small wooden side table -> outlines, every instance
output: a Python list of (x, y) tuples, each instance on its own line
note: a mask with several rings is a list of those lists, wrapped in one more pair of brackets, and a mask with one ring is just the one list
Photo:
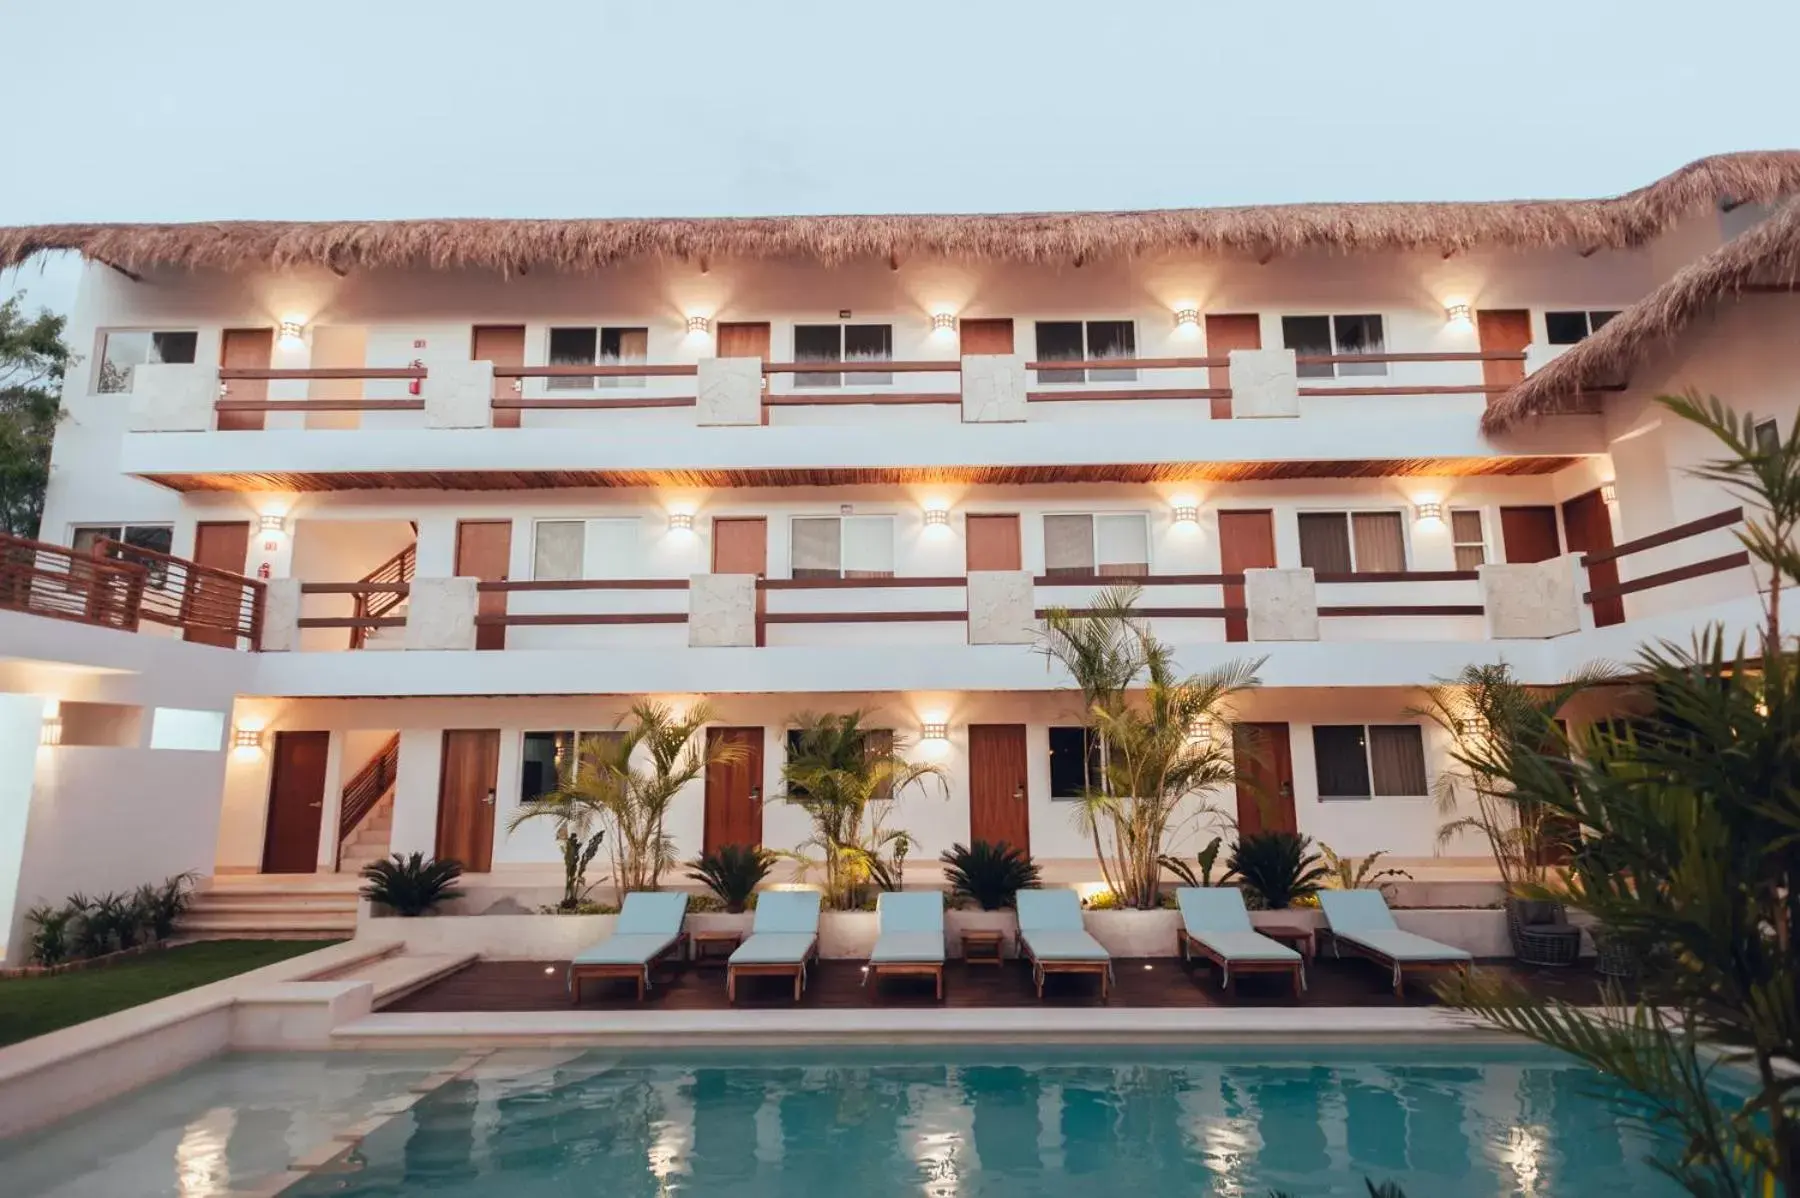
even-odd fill
[(1308, 923), (1297, 919), (1290, 921), (1258, 922), (1254, 924), (1254, 930), (1276, 941), (1297, 949), (1305, 959), (1312, 960), (1316, 952), (1316, 940), (1315, 929)]
[(1005, 936), (1001, 930), (990, 930), (964, 930), (960, 936), (963, 960), (968, 965), (992, 965), (997, 967), (1004, 964)]
[(738, 930), (725, 929), (688, 932), (690, 960), (697, 964), (709, 963), (723, 965), (744, 939), (744, 933)]

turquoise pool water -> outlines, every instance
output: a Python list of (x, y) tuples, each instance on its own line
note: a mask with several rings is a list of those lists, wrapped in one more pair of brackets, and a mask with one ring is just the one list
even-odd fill
[[(1396, 1052), (1307, 1048), (1282, 1050), (1165, 1048), (975, 1053), (945, 1049), (875, 1054), (781, 1051), (644, 1056), (594, 1052), (502, 1051), (370, 1135), (342, 1171), (317, 1175), (287, 1192), (289, 1198), (543, 1198), (576, 1195), (765, 1198), (802, 1195), (1095, 1198), (1134, 1193), (1262, 1198), (1273, 1188), (1299, 1196), (1364, 1195), (1363, 1176), (1402, 1183), (1411, 1198), (1516, 1195), (1661, 1197), (1680, 1193), (1643, 1159), (1656, 1146), (1624, 1125), (1597, 1075), (1537, 1050), (1422, 1049)], [(0, 1147), (0, 1172), (7, 1195), (208, 1197), (271, 1169), (332, 1118), (348, 1119), (442, 1062), (351, 1057), (226, 1059), (210, 1063), (20, 1143)]]

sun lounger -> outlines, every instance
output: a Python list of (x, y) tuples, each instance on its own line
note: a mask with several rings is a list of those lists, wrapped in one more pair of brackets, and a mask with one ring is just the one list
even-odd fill
[(651, 984), (651, 967), (663, 957), (681, 952), (684, 940), (682, 929), (689, 895), (677, 892), (634, 892), (626, 895), (612, 935), (574, 956), (568, 969), (568, 988), (572, 1005), (579, 1002), (582, 981), (589, 978), (635, 978), (639, 1002)]
[(1220, 966), (1223, 974), (1221, 988), (1231, 989), (1235, 974), (1266, 971), (1290, 974), (1296, 996), (1305, 988), (1304, 959), (1299, 952), (1255, 931), (1239, 890), (1231, 887), (1181, 887), (1176, 894), (1183, 923), (1182, 946), (1184, 959), (1200, 956)]
[(727, 963), (727, 1001), (735, 1002), (737, 980), (741, 976), (792, 976), (794, 1000), (798, 1001), (804, 988), (807, 965), (817, 957), (821, 894), (815, 891), (766, 891), (759, 896), (750, 937), (733, 952)]
[(878, 935), (869, 959), (865, 982), (873, 980), (878, 988), (882, 974), (928, 976), (934, 979), (937, 997), (942, 1000), (945, 957), (945, 926), (943, 897), (938, 891), (908, 893), (886, 892), (879, 895), (877, 902)]
[(1399, 929), (1379, 890), (1356, 890), (1322, 890), (1318, 895), (1336, 954), (1341, 955), (1342, 945), (1391, 968), (1395, 995), (1403, 995), (1404, 972), (1451, 968), (1467, 971), (1474, 959), (1467, 951)]
[(1109, 997), (1112, 978), (1111, 959), (1106, 949), (1084, 929), (1079, 899), (1073, 890), (1021, 889), (1017, 894), (1021, 953), (1031, 965), (1037, 995), (1041, 1000), (1046, 976), (1051, 972), (1099, 975), (1103, 1002)]

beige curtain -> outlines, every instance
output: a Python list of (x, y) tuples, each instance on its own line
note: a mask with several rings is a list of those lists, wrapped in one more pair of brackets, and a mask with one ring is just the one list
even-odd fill
[(792, 521), (791, 571), (794, 578), (834, 578), (840, 576), (840, 527), (838, 518), (803, 518)]
[(1359, 573), (1402, 572), (1406, 569), (1401, 515), (1396, 512), (1354, 513), (1351, 518), (1355, 555), (1355, 571)]
[(1459, 510), (1451, 512), (1452, 538), (1455, 549), (1456, 569), (1460, 571), (1473, 570), (1485, 562), (1485, 540), (1481, 513), (1477, 510)]
[(1051, 515), (1044, 518), (1046, 574), (1086, 574), (1094, 572), (1095, 563), (1093, 526), (1092, 517), (1085, 515)]
[(1369, 752), (1372, 766), (1373, 793), (1378, 796), (1423, 796), (1429, 793), (1424, 760), (1421, 729), (1415, 725), (1371, 726), (1369, 730)]
[(1349, 539), (1344, 513), (1301, 513), (1298, 517), (1302, 565), (1311, 568), (1317, 573), (1350, 573), (1352, 568)]
[(583, 575), (585, 524), (581, 521), (539, 521), (535, 527), (535, 538), (533, 579), (540, 581), (581, 579)]

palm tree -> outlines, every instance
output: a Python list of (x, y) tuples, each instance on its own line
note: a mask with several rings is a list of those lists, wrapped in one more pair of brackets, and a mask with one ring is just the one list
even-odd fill
[(1079, 827), (1090, 837), (1105, 884), (1127, 907), (1154, 908), (1159, 901), (1161, 861), (1170, 829), (1182, 820), (1183, 803), (1234, 780), (1230, 748), (1202, 731), (1225, 721), (1232, 697), (1256, 685), (1261, 659), (1183, 678), (1176, 675), (1172, 650), (1153, 636), (1137, 615), (1135, 585), (1104, 589), (1085, 612), (1050, 609), (1039, 651), (1068, 670), (1082, 694), (1085, 724), (1095, 736), (1098, 755), (1097, 784), (1083, 789), (1073, 813)]
[(899, 889), (901, 868), (913, 841), (907, 832), (883, 827), (895, 797), (909, 787), (935, 782), (941, 798), (948, 795), (945, 771), (939, 765), (907, 761), (892, 734), (864, 727), (865, 712), (856, 711), (838, 714), (799, 714), (793, 720), (799, 731), (782, 772), (785, 800), (802, 808), (812, 820), (813, 833), (791, 854), (808, 866), (823, 869), (825, 901), (835, 909), (859, 908), (871, 882), (886, 890)]
[(1573, 851), (1572, 826), (1548, 806), (1522, 799), (1507, 781), (1510, 762), (1521, 752), (1542, 753), (1552, 748), (1544, 729), (1554, 729), (1557, 715), (1578, 693), (1619, 676), (1611, 665), (1588, 666), (1557, 687), (1532, 687), (1519, 682), (1507, 663), (1467, 665), (1455, 678), (1427, 688), (1427, 702), (1406, 712), (1437, 724), (1448, 736), (1453, 767), (1441, 771), (1433, 788), (1440, 818), (1436, 841), (1441, 849), (1466, 832), (1479, 833), (1487, 843), (1507, 894), (1515, 895), (1523, 885), (1543, 883), (1548, 867)]
[(509, 831), (534, 818), (550, 818), (558, 823), (557, 839), (564, 847), (566, 872), (564, 906), (574, 908), (585, 892), (585, 870), (607, 832), (611, 833), (613, 879), (620, 893), (659, 889), (661, 873), (675, 864), (674, 844), (665, 829), (667, 812), (681, 791), (702, 776), (710, 764), (726, 764), (738, 759), (742, 750), (728, 744), (705, 749), (699, 735), (714, 716), (710, 705), (701, 701), (679, 715), (667, 704), (640, 699), (611, 734), (582, 737), (571, 769), (557, 789), (523, 805), (510, 822)]

